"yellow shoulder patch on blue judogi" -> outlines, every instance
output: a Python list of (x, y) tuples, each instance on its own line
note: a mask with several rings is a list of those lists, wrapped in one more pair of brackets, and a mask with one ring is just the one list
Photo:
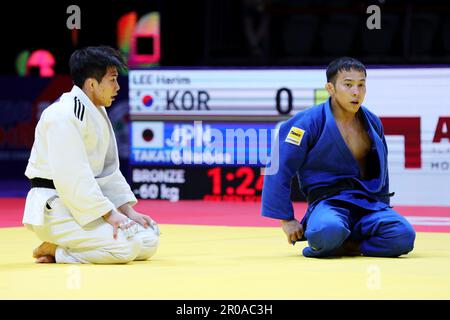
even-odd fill
[(303, 137), (305, 130), (296, 127), (292, 127), (290, 130), (290, 131), (285, 140), (285, 142), (286, 142), (299, 146)]

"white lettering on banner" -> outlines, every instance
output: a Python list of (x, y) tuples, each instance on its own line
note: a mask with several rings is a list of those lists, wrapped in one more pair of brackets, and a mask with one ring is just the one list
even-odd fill
[(192, 152), (186, 149), (177, 150), (176, 148), (171, 151), (171, 159), (170, 157), (171, 162), (177, 165), (185, 164), (189, 165), (194, 164), (201, 164), (204, 162), (208, 164), (233, 164), (232, 157), (229, 153), (215, 153), (213, 154), (207, 151), (203, 152)]
[(162, 183), (159, 187), (157, 184), (143, 184), (137, 189), (133, 192), (138, 196), (143, 199), (157, 199), (159, 198), (164, 200), (175, 201), (179, 201), (180, 189), (176, 187), (169, 187)]
[(172, 183), (181, 184), (185, 183), (185, 170), (165, 169), (155, 169), (151, 170), (147, 169), (138, 169), (134, 168), (132, 172), (132, 181), (135, 183), (140, 183), (144, 182), (151, 183)]
[(154, 184), (142, 184), (137, 192), (135, 191), (142, 199), (157, 199), (159, 194), (159, 189), (158, 185)]
[(132, 154), (136, 162), (152, 162), (156, 163), (161, 162), (170, 162), (171, 160), (171, 151), (169, 150), (132, 150)]
[(180, 125), (178, 124), (174, 125), (174, 129), (170, 138), (165, 140), (166, 145), (171, 146), (175, 146), (182, 147), (191, 146), (191, 142), (194, 142), (194, 147), (202, 147), (205, 143), (206, 147), (211, 145), (212, 130), (210, 125), (203, 125), (201, 121), (194, 121), (194, 125), (188, 124), (184, 124)]
[(161, 195), (161, 199), (166, 199), (174, 202), (179, 200), (179, 188), (175, 187), (168, 187), (164, 184), (161, 184), (160, 191), (161, 189), (160, 197)]

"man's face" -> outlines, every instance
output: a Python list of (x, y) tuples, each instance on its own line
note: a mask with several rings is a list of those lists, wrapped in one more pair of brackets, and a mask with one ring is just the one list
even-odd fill
[(117, 95), (118, 91), (119, 91), (120, 87), (117, 81), (118, 72), (116, 67), (109, 67), (105, 75), (99, 83), (97, 82), (94, 88), (93, 100), (95, 106), (102, 106), (109, 107), (112, 103)]
[(366, 92), (366, 85), (365, 83), (366, 77), (363, 71), (359, 71), (352, 69), (350, 71), (342, 70), (337, 73), (336, 78), (335, 84), (327, 83), (327, 89), (331, 96), (334, 101), (345, 111), (353, 113), (356, 113), (359, 109), (364, 99)]

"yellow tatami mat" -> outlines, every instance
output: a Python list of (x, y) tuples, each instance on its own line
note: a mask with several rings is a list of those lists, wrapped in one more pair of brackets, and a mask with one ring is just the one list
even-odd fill
[(162, 233), (160, 249), (151, 261), (130, 263), (126, 265), (83, 265), (35, 264), (31, 254), (33, 248), (40, 244), (35, 235), (23, 228), (0, 228), (0, 299), (208, 299), (450, 299), (450, 233), (417, 233), (415, 252), (400, 258), (380, 258), (352, 257), (321, 259), (304, 258), (300, 253), (306, 243), (298, 243), (294, 246), (288, 246), (281, 229), (264, 227), (227, 227), (172, 225), (160, 225)]

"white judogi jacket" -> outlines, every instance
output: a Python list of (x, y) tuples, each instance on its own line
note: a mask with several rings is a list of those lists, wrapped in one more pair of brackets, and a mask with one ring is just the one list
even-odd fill
[(70, 92), (64, 94), (43, 112), (35, 130), (35, 139), (25, 174), (29, 179), (37, 177), (53, 180), (56, 190), (44, 188), (32, 188), (28, 193), (24, 212), (23, 223), (33, 225), (44, 225), (44, 216), (46, 201), (57, 194), (70, 211), (76, 221), (83, 226), (104, 215), (108, 212), (128, 202), (132, 205), (136, 204), (137, 200), (119, 169), (119, 160), (116, 142), (111, 123), (104, 107), (97, 108), (79, 87), (74, 86)]

